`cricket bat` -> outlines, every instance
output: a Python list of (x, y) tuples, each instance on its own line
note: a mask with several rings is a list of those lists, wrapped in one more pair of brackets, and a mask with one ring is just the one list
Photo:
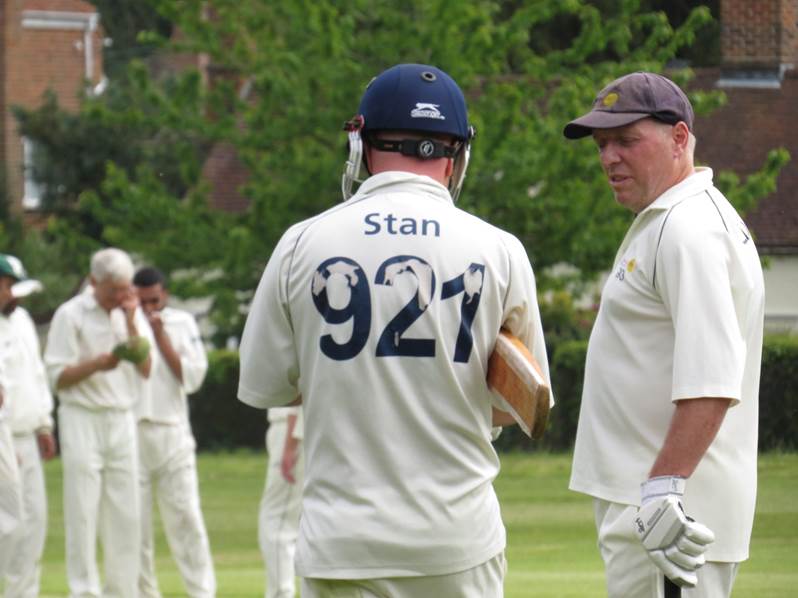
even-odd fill
[(494, 350), (489, 359), (487, 378), (488, 386), (501, 400), (503, 409), (512, 415), (523, 431), (529, 436), (535, 439), (541, 438), (545, 430), (550, 406), (550, 389), (535, 358), (521, 341), (506, 330), (501, 329)]

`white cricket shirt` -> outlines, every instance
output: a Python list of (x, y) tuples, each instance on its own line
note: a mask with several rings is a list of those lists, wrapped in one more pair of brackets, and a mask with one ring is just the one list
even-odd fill
[(169, 424), (188, 423), (188, 412), (187, 395), (196, 392), (202, 384), (208, 368), (207, 357), (196, 321), (190, 313), (166, 306), (160, 313), (164, 325), (164, 329), (180, 359), (182, 376), (182, 383), (175, 375), (162, 355), (155, 340), (151, 350), (153, 359), (150, 377), (146, 380), (141, 398), (136, 407), (137, 419), (158, 423)]
[[(128, 336), (124, 313), (119, 307), (107, 312), (95, 300), (93, 290), (90, 285), (82, 292), (60, 306), (55, 312), (48, 334), (44, 358), (51, 388), (56, 389), (60, 403), (74, 405), (90, 409), (130, 409), (139, 400), (145, 379), (130, 362), (122, 361), (112, 370), (97, 372), (80, 382), (67, 388), (57, 389), (57, 382), (64, 368), (75, 365), (104, 353), (110, 353), (117, 344), (127, 340)], [(154, 346), (149, 326), (140, 309), (136, 309), (135, 320), (137, 331)]]
[(707, 560), (740, 561), (747, 558), (755, 504), (759, 381), (764, 313), (764, 284), (759, 257), (748, 230), (732, 206), (712, 184), (712, 170), (700, 167), (695, 173), (659, 197), (636, 217), (618, 252), (612, 272), (603, 289), (600, 310), (589, 341), (583, 393), (570, 488), (612, 502), (639, 505), (641, 483), (645, 481), (666, 436), (676, 400), (704, 397), (726, 397), (734, 400), (713, 443), (688, 482), (684, 501), (687, 514), (714, 530), (716, 540), (707, 553)]
[(401, 172), (385, 172), (369, 178), (351, 199), (288, 230), (273, 252), (255, 296), (242, 338), (239, 399), (260, 409), (283, 405), (303, 395), (306, 473), (297, 554), (297, 572), (302, 576), (345, 579), (436, 575), (465, 570), (490, 559), (505, 548), (505, 532), (492, 482), (500, 465), (490, 440), (492, 396), (485, 382), (488, 359), (502, 324), (523, 340), (549, 375), (532, 270), (523, 246), (515, 237), (455, 207), (446, 188), (429, 178)]
[(0, 341), (6, 375), (5, 388), (5, 398), (7, 402), (7, 423), (14, 434), (29, 434), (41, 428), (53, 428), (52, 414), (53, 402), (40, 352), (40, 345), (34, 322), (24, 308), (19, 306), (8, 316), (0, 315)]

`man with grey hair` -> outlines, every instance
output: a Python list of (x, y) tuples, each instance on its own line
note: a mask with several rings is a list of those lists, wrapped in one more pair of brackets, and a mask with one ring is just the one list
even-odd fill
[[(71, 596), (136, 598), (137, 594), (140, 542), (137, 442), (134, 406), (140, 397), (141, 379), (149, 376), (151, 360), (140, 337), (150, 332), (131, 284), (134, 272), (133, 263), (127, 253), (115, 248), (106, 248), (95, 253), (91, 259), (90, 286), (58, 308), (51, 323), (44, 358), (51, 384), (59, 398), (58, 422), (63, 466), (67, 577)], [(98, 530), (103, 547), (105, 583), (101, 590), (95, 552)]]
[(609, 83), (596, 97), (591, 112), (567, 124), (563, 133), (569, 140), (592, 136), (615, 200), (636, 214), (603, 289), (600, 308), (589, 342), (570, 488), (594, 497), (595, 518), (609, 596), (719, 598), (730, 596), (739, 563), (747, 559), (756, 499), (758, 398), (764, 310), (764, 287), (760, 261), (752, 237), (738, 214), (712, 182), (712, 169), (693, 166), (693, 110), (685, 93), (670, 80), (654, 73), (635, 72)]

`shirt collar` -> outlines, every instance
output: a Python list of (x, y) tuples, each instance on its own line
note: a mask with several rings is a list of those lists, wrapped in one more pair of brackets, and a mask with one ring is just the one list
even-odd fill
[(667, 210), (686, 197), (695, 195), (713, 186), (713, 172), (711, 168), (705, 167), (697, 167), (692, 174), (677, 184), (669, 188), (644, 209), (640, 214), (650, 211), (659, 210)]
[(96, 299), (93, 286), (89, 283), (83, 290), (79, 296), (82, 307), (87, 310), (103, 309), (99, 304)]
[(356, 201), (367, 195), (383, 193), (409, 192), (415, 194), (423, 194), (438, 200), (453, 204), (452, 198), (447, 188), (430, 177), (403, 171), (385, 171), (369, 177), (359, 188), (357, 192), (349, 201)]

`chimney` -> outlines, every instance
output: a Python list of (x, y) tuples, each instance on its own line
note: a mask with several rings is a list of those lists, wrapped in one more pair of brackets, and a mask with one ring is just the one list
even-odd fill
[(794, 68), (798, 62), (798, 0), (721, 0), (720, 9), (722, 64), (722, 74), (718, 86), (773, 87), (779, 87), (785, 71)]

